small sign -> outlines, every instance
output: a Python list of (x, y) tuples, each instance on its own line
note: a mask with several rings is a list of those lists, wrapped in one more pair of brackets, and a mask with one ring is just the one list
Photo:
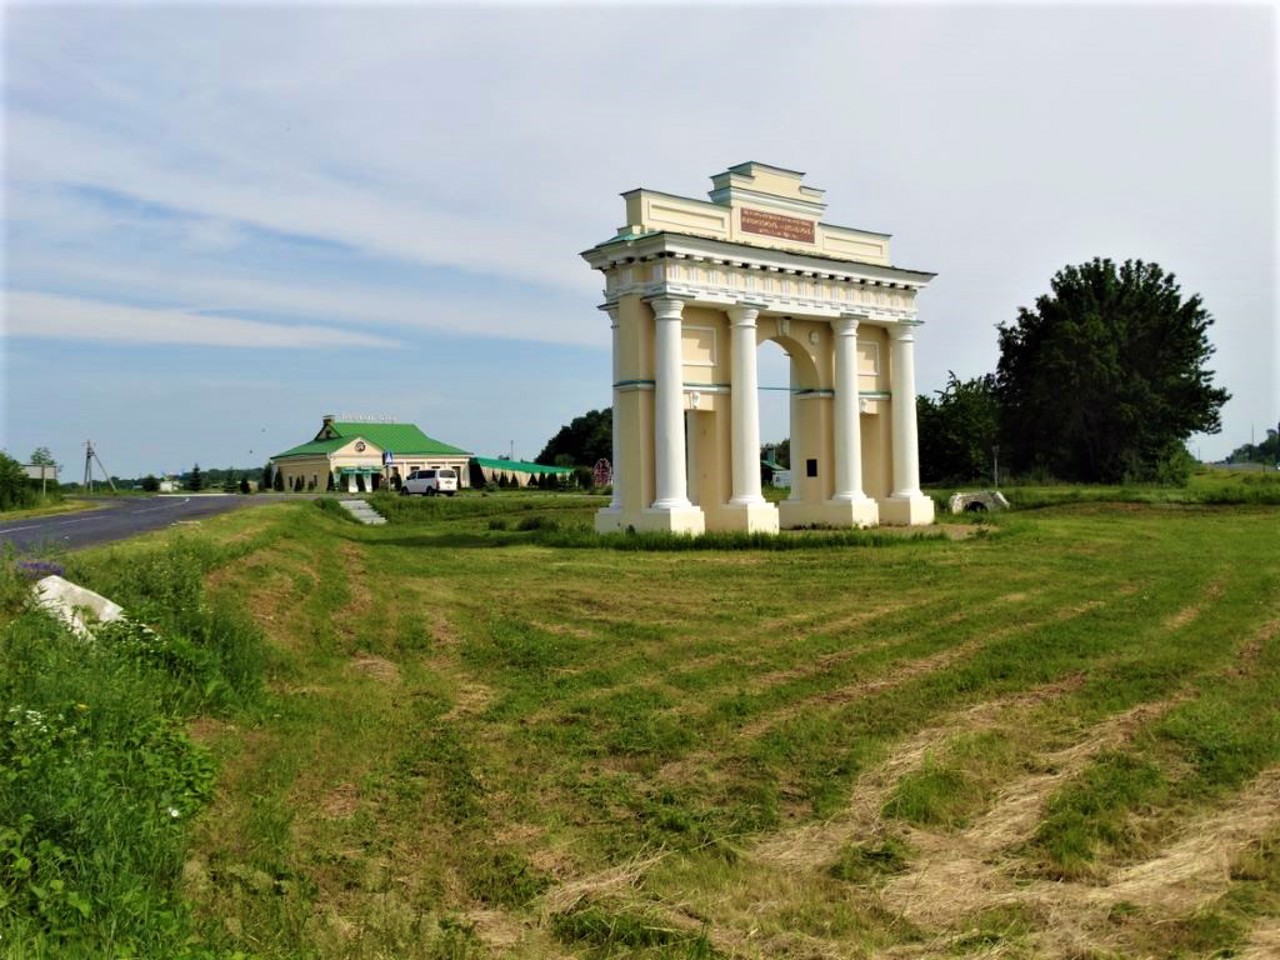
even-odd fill
[(741, 214), (741, 227), (744, 232), (809, 243), (815, 243), (815, 227), (812, 221), (743, 207)]
[(388, 450), (383, 452), (382, 458), (383, 466), (390, 465), (394, 462), (394, 455), (392, 451)]
[(612, 467), (608, 459), (601, 458), (595, 464), (593, 470), (593, 482), (595, 486), (600, 487), (606, 486), (612, 483)]

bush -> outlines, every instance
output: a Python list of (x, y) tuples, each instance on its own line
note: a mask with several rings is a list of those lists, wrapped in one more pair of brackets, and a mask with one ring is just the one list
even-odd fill
[(0, 511), (22, 508), (32, 505), (36, 499), (36, 494), (21, 464), (0, 451)]

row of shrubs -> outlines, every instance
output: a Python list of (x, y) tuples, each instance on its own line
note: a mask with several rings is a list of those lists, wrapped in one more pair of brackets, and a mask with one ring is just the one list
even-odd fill
[[(240, 715), (260, 703), (265, 645), (257, 628), (242, 615), (205, 597), (203, 575), (217, 559), (216, 549), (195, 541), (178, 541), (161, 551), (86, 564), (4, 559), (0, 566), (0, 861), (0, 955), (7, 957), (158, 957), (199, 959), (243, 956), (202, 940), (180, 892), (190, 820), (211, 800), (215, 771), (211, 755), (187, 735), (188, 722), (197, 715)], [(99, 629), (91, 640), (79, 639), (30, 603), (31, 579), (58, 571), (122, 604), (130, 620)]]

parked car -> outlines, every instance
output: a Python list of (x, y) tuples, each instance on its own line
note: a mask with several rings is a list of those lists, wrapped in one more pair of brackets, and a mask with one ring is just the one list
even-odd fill
[(440, 494), (453, 497), (458, 488), (458, 479), (456, 471), (450, 468), (425, 468), (412, 471), (402, 485), (400, 491), (402, 495), (415, 494), (429, 496)]

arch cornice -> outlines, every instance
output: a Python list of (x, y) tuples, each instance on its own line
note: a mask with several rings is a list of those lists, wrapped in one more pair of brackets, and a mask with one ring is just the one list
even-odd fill
[(583, 257), (606, 277), (605, 301), (635, 294), (647, 300), (671, 296), (723, 309), (749, 302), (763, 312), (801, 315), (831, 319), (852, 311), (873, 323), (917, 323), (915, 297), (935, 275), (923, 271), (781, 251), (663, 231), (641, 237), (611, 241), (584, 252)]

